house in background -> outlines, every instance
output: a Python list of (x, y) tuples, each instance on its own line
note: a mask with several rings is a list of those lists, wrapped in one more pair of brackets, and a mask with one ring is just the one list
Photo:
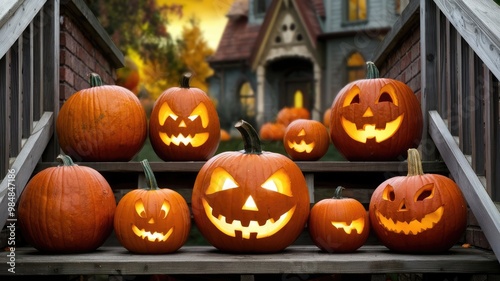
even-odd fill
[(325, 110), (330, 107), (337, 92), (348, 82), (365, 77), (365, 62), (371, 59), (376, 48), (409, 0), (236, 0), (227, 15), (229, 19), (218, 47), (210, 63), (215, 72), (214, 76), (210, 78), (210, 93), (218, 102), (218, 107), (222, 128), (231, 128), (235, 120), (244, 119), (257, 126), (275, 119), (278, 111), (284, 107), (303, 107), (309, 110), (313, 119), (320, 120)]

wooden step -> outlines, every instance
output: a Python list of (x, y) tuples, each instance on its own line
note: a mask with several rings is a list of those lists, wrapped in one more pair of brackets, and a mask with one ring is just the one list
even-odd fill
[[(500, 264), (492, 252), (471, 248), (454, 247), (444, 254), (426, 255), (417, 255), (393, 253), (383, 246), (363, 246), (354, 253), (340, 254), (321, 252), (316, 246), (291, 246), (279, 253), (269, 254), (235, 254), (223, 253), (210, 246), (184, 246), (175, 253), (162, 255), (139, 255), (133, 254), (121, 247), (102, 247), (93, 253), (58, 255), (43, 254), (32, 248), (18, 248), (15, 252), (15, 275), (84, 275), (93, 274), (126, 275), (171, 274), (238, 274), (242, 275), (251, 274), (281, 274), (285, 273), (310, 274), (369, 274), (392, 273), (458, 273), (481, 274), (500, 274)], [(0, 255), (0, 275), (10, 275), (7, 253)]]

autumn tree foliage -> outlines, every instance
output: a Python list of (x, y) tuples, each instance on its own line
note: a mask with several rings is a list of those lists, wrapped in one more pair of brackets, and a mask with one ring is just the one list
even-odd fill
[[(209, 48), (199, 27), (199, 23), (195, 19), (191, 20), (189, 26), (185, 27), (181, 38), (175, 40), (168, 31), (169, 19), (183, 18), (183, 6), (179, 4), (159, 5), (157, 0), (133, 0), (129, 1), (117, 0), (85, 0), (117, 45), (126, 56), (132, 58), (139, 68), (140, 81), (138, 87), (149, 94), (151, 98), (155, 99), (167, 88), (178, 85), (183, 73), (190, 70), (194, 74), (192, 85), (207, 90), (208, 86), (206, 80), (213, 72), (206, 60), (214, 51)], [(120, 73), (128, 73), (126, 70)]]

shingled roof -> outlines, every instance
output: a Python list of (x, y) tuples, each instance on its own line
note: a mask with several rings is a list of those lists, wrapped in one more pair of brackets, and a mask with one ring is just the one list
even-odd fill
[[(274, 0), (269, 9), (262, 25), (253, 25), (248, 23), (248, 0), (238, 0), (234, 2), (227, 15), (229, 19), (222, 36), (217, 49), (215, 53), (210, 60), (211, 63), (217, 63), (241, 61), (247, 61), (253, 56), (254, 46), (261, 43), (263, 39), (263, 34), (258, 35), (262, 28), (266, 28), (269, 23), (269, 16), (278, 5), (276, 5), (280, 0)], [(294, 0), (298, 11), (314, 45), (317, 37), (322, 32), (318, 18), (323, 18), (325, 14), (323, 0)]]

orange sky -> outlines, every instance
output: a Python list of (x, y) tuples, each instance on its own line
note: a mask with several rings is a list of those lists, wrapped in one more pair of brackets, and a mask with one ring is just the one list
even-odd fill
[(200, 21), (200, 26), (209, 45), (211, 47), (215, 50), (217, 46), (227, 21), (226, 15), (234, 0), (157, 0), (159, 5), (165, 4), (170, 6), (171, 4), (183, 5), (183, 16), (180, 20), (174, 13), (169, 18), (169, 23), (168, 30), (174, 37), (178, 37), (182, 31), (183, 25), (193, 16), (197, 17)]

